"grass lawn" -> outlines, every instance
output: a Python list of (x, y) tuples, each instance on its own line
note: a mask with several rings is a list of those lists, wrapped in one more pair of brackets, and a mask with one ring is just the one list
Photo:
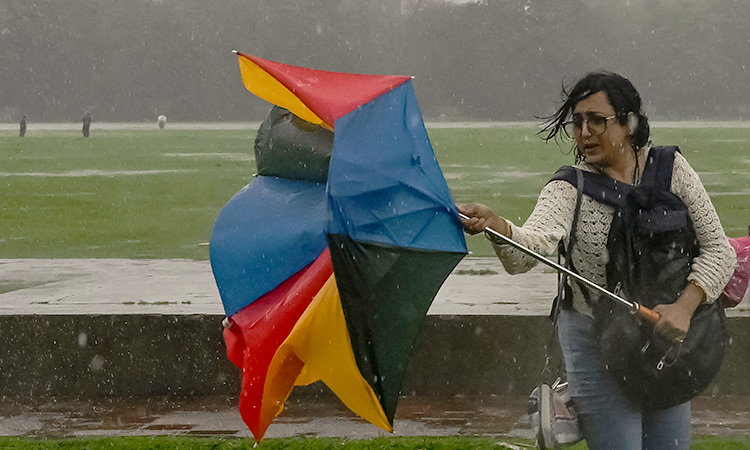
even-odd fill
[[(177, 258), (208, 259), (208, 248), (198, 244), (208, 242), (216, 215), (231, 196), (252, 179), (255, 167), (252, 148), (255, 130), (166, 130), (160, 131), (98, 130), (85, 140), (75, 131), (37, 131), (22, 139), (10, 131), (0, 131), (0, 159), (5, 162), (0, 170), (0, 258)], [(567, 147), (541, 141), (533, 128), (435, 129), (428, 130), (438, 159), (457, 203), (476, 201), (487, 204), (516, 223), (522, 224), (532, 209), (539, 191), (557, 167), (573, 162)], [(701, 175), (729, 236), (745, 235), (750, 218), (748, 207), (750, 159), (746, 150), (750, 141), (750, 129), (657, 129), (652, 133), (655, 144), (676, 144)], [(480, 235), (469, 239), (470, 250), (479, 256), (491, 256), (491, 249)]]
[(179, 258), (208, 259), (208, 250), (198, 244), (209, 240), (214, 219), (227, 200), (251, 179), (254, 169), (252, 158), (252, 132), (225, 131), (221, 132), (196, 131), (192, 132), (100, 131), (88, 139), (51, 131), (24, 138), (0, 138), (0, 157), (5, 161), (0, 182), (4, 192), (0, 201), (3, 219), (0, 223), (0, 257), (47, 258), (111, 257), (134, 258)]

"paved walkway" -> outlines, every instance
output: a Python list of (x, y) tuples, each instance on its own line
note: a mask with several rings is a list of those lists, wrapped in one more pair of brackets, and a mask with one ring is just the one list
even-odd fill
[[(98, 402), (58, 402), (36, 405), (15, 405), (0, 399), (0, 436), (71, 437), (169, 435), (251, 438), (252, 434), (242, 421), (235, 401), (219, 397), (180, 402), (151, 399), (144, 401), (121, 399)], [(526, 414), (526, 398), (517, 396), (402, 398), (398, 406), (392, 435), (357, 417), (336, 400), (295, 398), (294, 391), (283, 412), (269, 427), (266, 438), (299, 437), (339, 437), (351, 439), (364, 439), (387, 436), (493, 436), (501, 440), (510, 437), (533, 438)], [(750, 414), (747, 408), (749, 399), (732, 397), (698, 397), (693, 403), (692, 425), (696, 435), (750, 436)]]
[[(93, 314), (223, 314), (223, 309), (208, 261), (176, 260), (84, 259), (0, 259), (0, 315)], [(547, 315), (556, 291), (556, 275), (552, 270), (540, 265), (528, 273), (511, 276), (506, 273), (496, 258), (466, 257), (448, 278), (436, 297), (429, 311), (430, 315), (519, 315), (530, 316)], [(729, 316), (750, 316), (750, 298), (746, 298), (739, 306), (727, 311)]]
[[(77, 259), (0, 259), (0, 296), (0, 315), (40, 314), (223, 314), (223, 309), (208, 261), (179, 260)], [(457, 314), (546, 315), (556, 291), (556, 274), (540, 267), (526, 274), (509, 277), (495, 258), (465, 258), (454, 271), (437, 295), (429, 314)]]

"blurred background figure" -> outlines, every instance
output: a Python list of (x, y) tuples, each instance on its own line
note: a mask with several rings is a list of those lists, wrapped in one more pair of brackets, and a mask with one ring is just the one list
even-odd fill
[(89, 137), (90, 133), (90, 127), (92, 120), (91, 114), (89, 112), (85, 112), (85, 113), (82, 120), (83, 124), (83, 127), (82, 132), (84, 137)]
[(167, 118), (165, 115), (159, 115), (157, 118), (157, 123), (158, 127), (160, 130), (164, 129), (166, 124)]
[(20, 137), (24, 137), (26, 132), (27, 126), (27, 115), (24, 114), (20, 122), (19, 135)]

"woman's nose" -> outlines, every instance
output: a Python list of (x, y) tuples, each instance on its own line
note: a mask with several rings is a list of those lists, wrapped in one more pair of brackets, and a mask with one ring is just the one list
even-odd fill
[(584, 136), (590, 136), (592, 135), (587, 125), (587, 121), (584, 121), (581, 125), (581, 135)]

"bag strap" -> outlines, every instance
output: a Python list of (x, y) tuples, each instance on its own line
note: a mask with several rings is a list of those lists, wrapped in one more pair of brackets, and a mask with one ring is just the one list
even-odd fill
[[(557, 340), (558, 320), (557, 320), (561, 307), (561, 302), (573, 299), (566, 299), (567, 275), (558, 271), (558, 293), (554, 300), (549, 317), (553, 323), (553, 329), (549, 336), (545, 350), (545, 364), (541, 374), (552, 374), (552, 356), (550, 350), (554, 347), (560, 351), (560, 346)], [(567, 252), (562, 238), (558, 244), (558, 263), (559, 265), (563, 256), (565, 259), (565, 267), (571, 270), (575, 270), (571, 260), (572, 250), (577, 240), (575, 232), (577, 225), (583, 191), (584, 178), (581, 170), (577, 169), (577, 181), (578, 187), (573, 219), (571, 223), (571, 230), (568, 245), (569, 250)], [(560, 352), (558, 352), (558, 360), (556, 366), (558, 372), (565, 372), (561, 369), (564, 365), (564, 361)]]
[[(669, 191), (671, 187), (671, 182), (675, 153), (680, 151), (677, 146), (659, 146), (651, 148), (641, 179), (640, 186), (653, 186), (661, 190)], [(606, 175), (582, 170), (585, 181), (583, 193), (601, 203), (607, 204), (617, 209), (622, 208), (625, 204), (628, 193), (636, 187), (629, 184), (618, 182)], [(577, 187), (577, 178), (576, 171), (581, 170), (571, 166), (563, 166), (556, 171), (550, 181), (563, 180)]]
[[(571, 270), (575, 271), (572, 262), (572, 251), (577, 241), (577, 236), (576, 231), (580, 210), (584, 184), (584, 178), (583, 171), (574, 167), (573, 170), (575, 171), (577, 192), (576, 201), (573, 218), (571, 224), (571, 229), (568, 241), (568, 247), (569, 251), (565, 249), (564, 240), (560, 240), (558, 244), (558, 264), (561, 264), (561, 257), (565, 258), (565, 267)], [(553, 303), (552, 309), (550, 313), (550, 317), (556, 329), (557, 323), (557, 317), (561, 308), (561, 302), (564, 297), (568, 276), (562, 272), (558, 272), (558, 295)]]
[(664, 191), (670, 191), (675, 154), (681, 150), (676, 146), (659, 146), (651, 149), (641, 180), (641, 185), (653, 186)]

